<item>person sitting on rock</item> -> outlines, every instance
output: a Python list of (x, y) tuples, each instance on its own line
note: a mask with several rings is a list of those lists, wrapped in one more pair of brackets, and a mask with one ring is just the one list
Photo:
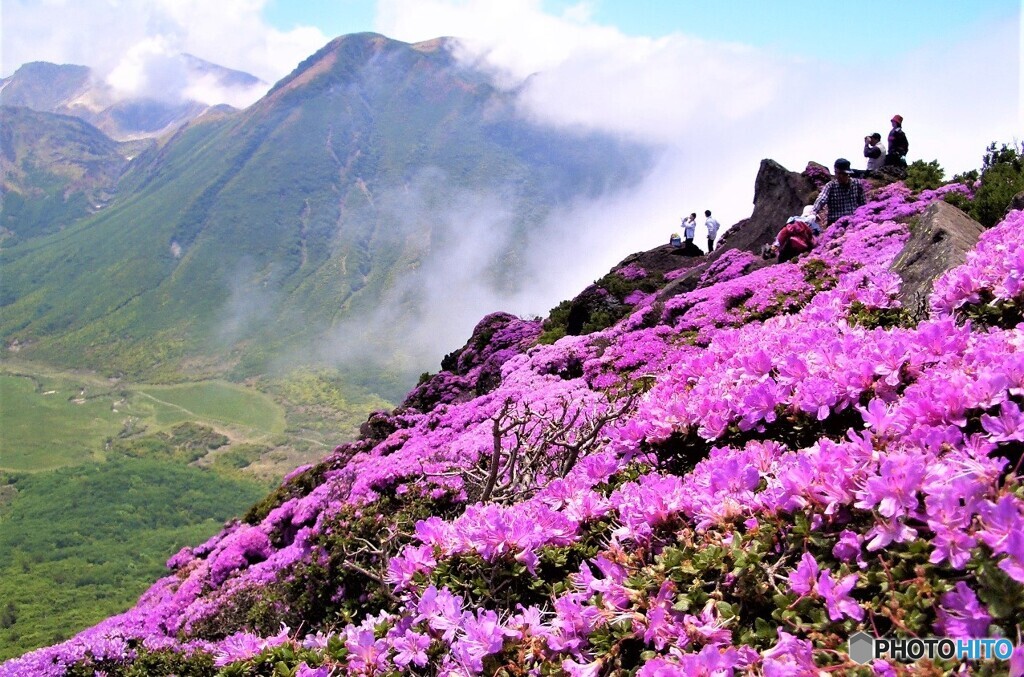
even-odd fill
[(811, 229), (814, 236), (817, 236), (821, 234), (821, 227), (818, 221), (813, 205), (808, 205), (804, 207), (802, 212), (798, 219), (808, 224)]
[(814, 242), (814, 236), (809, 224), (797, 217), (790, 217), (785, 225), (777, 236), (772, 248), (778, 252), (778, 262), (782, 263), (790, 260), (801, 254), (811, 250)]
[(863, 185), (859, 182), (851, 179), (852, 172), (849, 161), (844, 158), (838, 158), (835, 162), (834, 169), (836, 178), (825, 185), (814, 204), (813, 209), (816, 214), (820, 214), (823, 207), (827, 207), (827, 225), (831, 225), (841, 218), (854, 213), (859, 206), (863, 206), (866, 202)]

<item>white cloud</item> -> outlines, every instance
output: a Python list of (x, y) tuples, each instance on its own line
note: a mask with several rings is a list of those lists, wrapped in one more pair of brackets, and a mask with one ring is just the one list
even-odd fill
[(188, 79), (184, 63), (180, 59), (167, 38), (162, 36), (157, 36), (144, 39), (128, 49), (121, 60), (107, 76), (105, 81), (120, 95), (155, 98), (159, 99), (170, 98), (177, 100), (180, 94), (188, 85)]
[(75, 0), (4, 0), (4, 35), (0, 53), (3, 75), (9, 75), (20, 65), (33, 60), (91, 66), (99, 77), (123, 94), (150, 95), (172, 100), (188, 95), (200, 96), (203, 102), (248, 105), (262, 92), (214, 88), (212, 79), (188, 77), (183, 65), (175, 57), (184, 52), (222, 66), (250, 73), (270, 84), (278, 80), (328, 41), (328, 37), (315, 27), (300, 27), (286, 32), (275, 29), (263, 20), (261, 13), (266, 0)]
[(509, 305), (509, 294), (497, 288), (493, 282), (494, 268), (501, 264), (511, 242), (514, 215), (506, 197), (495, 191), (474, 191), (464, 188), (438, 168), (420, 168), (406, 185), (386, 190), (374, 197), (375, 206), (393, 225), (389, 232), (380, 236), (388, 247), (408, 252), (413, 260), (373, 304), (373, 310), (351, 316), (330, 331), (328, 339), (317, 348), (321, 357), (333, 362), (354, 365), (368, 363), (418, 370), (435, 367), (441, 356), (464, 343), (473, 327), (483, 316)]
[[(382, 33), (410, 42), (440, 35), (467, 36), (459, 57), (501, 73), (506, 86), (520, 85), (522, 110), (540, 122), (618, 133), (657, 144), (666, 153), (656, 172), (631, 198), (614, 197), (614, 206), (580, 205), (591, 228), (610, 233), (628, 231), (633, 239), (614, 238), (619, 255), (665, 240), (681, 214), (711, 208), (724, 224), (732, 224), (750, 214), (754, 177), (761, 159), (771, 157), (792, 170), (801, 170), (810, 159), (829, 166), (841, 155), (862, 166), (861, 139), (873, 130), (887, 136), (890, 116), (901, 112), (911, 144), (911, 158), (938, 159), (949, 174), (977, 167), (984, 148), (991, 140), (1009, 141), (1023, 126), (1018, 105), (1020, 59), (1019, 26), (1002, 23), (980, 27), (957, 42), (932, 45), (899, 59), (887, 54), (863, 54), (855, 64), (814, 61), (772, 50), (704, 40), (678, 31), (658, 39), (631, 36), (592, 21), (585, 5), (574, 7), (559, 16), (545, 12), (540, 0), (381, 0), (376, 25)], [(623, 223), (602, 225), (608, 218), (621, 218)]]

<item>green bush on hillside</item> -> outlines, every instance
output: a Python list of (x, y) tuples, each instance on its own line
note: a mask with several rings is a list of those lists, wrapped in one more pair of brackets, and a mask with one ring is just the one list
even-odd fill
[(188, 463), (203, 457), (210, 451), (228, 444), (228, 438), (209, 427), (191, 422), (186, 422), (176, 426), (169, 432), (159, 432), (154, 434), (134, 437), (111, 439), (108, 443), (111, 451), (122, 456), (137, 458), (148, 458), (160, 457), (182, 461)]
[(947, 197), (947, 201), (962, 209), (985, 227), (992, 227), (1001, 220), (1014, 196), (1024, 190), (1024, 143), (1019, 151), (1015, 145), (1002, 144), (999, 149), (994, 141), (989, 145), (983, 158), (983, 165), (980, 173), (973, 171), (959, 175), (953, 179), (969, 186), (980, 180), (972, 200), (953, 192)]
[(980, 179), (982, 184), (976, 191), (972, 216), (987, 227), (992, 227), (1002, 218), (1013, 197), (1024, 189), (1024, 143), (1020, 152), (1016, 147), (1003, 144), (998, 150), (993, 142), (988, 148), (984, 158)]
[(217, 531), (228, 517), (242, 512), (266, 491), (254, 481), (232, 479), (162, 458), (121, 458), (102, 464), (91, 464), (38, 473), (11, 475), (0, 481), (12, 483), (19, 490), (0, 516), (0, 657), (1, 661), (42, 645), (56, 643), (113, 614), (124, 611), (164, 570), (164, 561), (183, 546), (198, 544)]
[(944, 171), (936, 159), (926, 163), (922, 160), (917, 160), (909, 165), (905, 181), (905, 185), (909, 188), (916, 191), (937, 188), (943, 184)]

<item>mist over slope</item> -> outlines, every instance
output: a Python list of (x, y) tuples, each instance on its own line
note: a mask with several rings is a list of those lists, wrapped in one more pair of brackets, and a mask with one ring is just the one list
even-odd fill
[[(135, 159), (118, 186), (119, 197), (103, 211), (52, 238), (3, 251), (3, 292), (14, 301), (0, 309), (0, 333), (26, 357), (148, 378), (226, 374), (238, 377), (313, 361), (347, 362), (352, 368), (403, 375), (391, 396), (400, 396), (430, 355), (432, 361), (452, 347), (493, 299), (542, 288), (529, 254), (571, 236), (555, 217), (575, 204), (626, 190), (643, 176), (652, 159), (647, 149), (606, 136), (550, 130), (518, 117), (514, 93), (494, 88), (485, 75), (457, 64), (443, 40), (411, 45), (370, 33), (333, 40), (245, 112), (213, 111), (193, 121), (160, 146)], [(443, 309), (449, 316), (422, 333), (412, 331), (422, 319), (439, 317)], [(377, 329), (388, 326), (394, 343), (364, 351), (360, 346), (386, 340)]]
[[(819, 166), (795, 175), (768, 161), (762, 163), (756, 208), (712, 257), (685, 257), (666, 247), (628, 257), (590, 291), (619, 316), (591, 314), (589, 327), (547, 343), (554, 325), (498, 312), (481, 319), (469, 340), (395, 410), (372, 415), (360, 440), (340, 447), (320, 464), (294, 471), (277, 490), (207, 543), (182, 550), (134, 608), (66, 642), (3, 664), (0, 674), (224, 674), (527, 674), (811, 674), (868, 670), (846, 652), (851, 635), (992, 637), (1011, 653), (1011, 670), (1022, 660), (1013, 642), (1024, 616), (1024, 506), (1019, 475), (1024, 427), (1024, 336), (1021, 332), (1024, 213), (1012, 208), (988, 231), (946, 201), (971, 208), (973, 188), (957, 183), (915, 193), (901, 183), (870, 185), (868, 204), (826, 229), (812, 252), (781, 265), (753, 254), (778, 226), (771, 214), (802, 203), (823, 181)], [(924, 306), (901, 302), (902, 274), (929, 291)], [(923, 674), (957, 669), (956, 660), (939, 657), (906, 669)], [(968, 667), (997, 672), (1007, 664), (991, 660)]]

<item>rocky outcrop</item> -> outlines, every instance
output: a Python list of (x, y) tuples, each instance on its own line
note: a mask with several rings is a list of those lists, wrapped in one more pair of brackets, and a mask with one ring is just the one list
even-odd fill
[[(687, 248), (673, 248), (667, 245), (629, 256), (614, 268), (611, 273), (586, 289), (569, 303), (568, 316), (565, 322), (565, 333), (571, 335), (587, 334), (587, 326), (594, 327), (594, 318), (605, 317), (617, 319), (632, 307), (625, 301), (626, 293), (638, 288), (646, 292), (656, 292), (661, 299), (692, 291), (698, 286), (706, 270), (729, 250), (740, 250), (758, 254), (764, 245), (771, 243), (788, 218), (801, 213), (804, 206), (812, 202), (821, 186), (830, 179), (829, 170), (815, 163), (809, 163), (803, 173), (790, 171), (773, 160), (763, 159), (754, 186), (754, 208), (750, 217), (735, 224), (725, 233), (710, 256), (704, 256), (702, 250), (692, 245)], [(624, 287), (609, 283), (609, 277), (632, 267), (643, 270), (646, 276), (642, 283)], [(666, 285), (665, 272), (689, 269), (675, 276)], [(751, 269), (770, 262), (757, 262)]]
[(804, 206), (811, 203), (816, 196), (819, 188), (811, 178), (822, 173), (827, 177), (827, 170), (813, 163), (802, 173), (789, 171), (773, 160), (763, 159), (755, 181), (754, 208), (750, 217), (739, 222), (727, 231), (710, 259), (714, 260), (728, 249), (737, 249), (758, 253), (763, 246), (772, 242), (789, 217), (800, 214)]
[(1012, 199), (1007, 209), (1007, 213), (1011, 210), (1024, 210), (1024, 191), (1016, 194)]
[(904, 307), (915, 307), (930, 293), (934, 280), (947, 270), (964, 263), (966, 255), (976, 244), (985, 227), (952, 205), (940, 201), (931, 205), (911, 227), (911, 236), (891, 268), (904, 280), (899, 297)]
[(740, 250), (758, 254), (764, 246), (772, 242), (789, 217), (800, 214), (804, 206), (811, 203), (822, 186), (830, 177), (827, 169), (815, 163), (809, 163), (803, 173), (789, 171), (774, 160), (763, 159), (755, 181), (754, 208), (750, 217), (735, 224), (720, 239), (714, 252), (685, 274), (679, 276), (661, 292), (660, 297), (666, 298), (695, 290), (705, 271), (729, 250)]
[(441, 362), (441, 371), (433, 375), (424, 375), (417, 387), (412, 390), (402, 404), (399, 410), (410, 409), (427, 412), (440, 404), (449, 404), (466, 401), (496, 389), (501, 384), (501, 366), (510, 358), (521, 353), (534, 344), (541, 330), (541, 322), (536, 320), (524, 320), (508, 313), (496, 312), (485, 317), (476, 325), (470, 338), (464, 347), (446, 355)]

